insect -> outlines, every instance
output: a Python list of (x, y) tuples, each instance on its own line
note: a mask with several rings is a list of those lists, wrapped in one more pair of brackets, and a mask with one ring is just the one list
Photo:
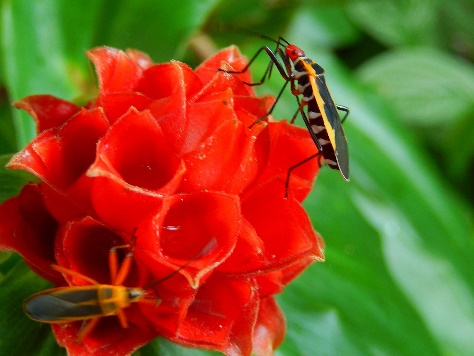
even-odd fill
[[(345, 180), (349, 182), (349, 162), (347, 141), (341, 125), (349, 113), (349, 109), (344, 106), (336, 105), (326, 84), (324, 69), (314, 61), (306, 56), (304, 51), (280, 37), (277, 41), (266, 36), (260, 35), (258, 36), (273, 41), (277, 45), (274, 52), (267, 46), (262, 46), (241, 71), (234, 71), (220, 70), (228, 73), (237, 74), (245, 72), (263, 50), (270, 58), (270, 62), (261, 80), (255, 83), (244, 82), (248, 85), (254, 86), (263, 84), (266, 79), (270, 78), (273, 66), (275, 66), (282, 77), (286, 81), (269, 111), (264, 117), (258, 119), (255, 123), (271, 114), (286, 87), (290, 83), (292, 93), (295, 97), (298, 104), (298, 108), (291, 121), (293, 123), (298, 113), (300, 113), (313, 141), (318, 149), (318, 153), (289, 168), (286, 186), (288, 192), (289, 178), (292, 170), (314, 158), (322, 155), (327, 165), (332, 169), (339, 170)], [(338, 110), (344, 111), (345, 114), (341, 121)], [(307, 116), (304, 110), (304, 106), (307, 106)], [(302, 94), (302, 101), (298, 98)]]
[[(172, 277), (198, 257), (197, 256), (163, 278), (144, 288), (130, 288), (122, 285), (130, 271), (134, 249), (134, 238), (133, 243), (120, 246), (112, 247), (109, 252), (109, 263), (111, 278), (111, 284), (100, 284), (96, 281), (75, 271), (56, 265), (51, 265), (51, 268), (63, 274), (80, 278), (91, 285), (63, 287), (48, 289), (35, 294), (26, 299), (24, 303), (24, 312), (32, 319), (39, 322), (55, 324), (66, 323), (76, 321), (84, 321), (76, 338), (78, 343), (94, 329), (101, 317), (113, 315), (117, 315), (121, 326), (127, 329), (128, 323), (123, 309), (136, 302), (145, 301), (157, 303), (158, 299), (146, 299), (145, 290)], [(117, 251), (125, 248), (129, 250), (119, 267)]]

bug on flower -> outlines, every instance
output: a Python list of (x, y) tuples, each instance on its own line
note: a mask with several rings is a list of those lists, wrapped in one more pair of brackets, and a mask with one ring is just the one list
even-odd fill
[[(160, 300), (145, 298), (146, 290), (172, 277), (194, 260), (194, 258), (163, 278), (143, 288), (130, 288), (122, 285), (130, 271), (133, 257), (134, 243), (110, 248), (109, 256), (109, 265), (111, 277), (111, 284), (100, 284), (96, 281), (75, 271), (56, 265), (51, 265), (51, 268), (65, 275), (77, 277), (92, 285), (51, 288), (37, 293), (24, 300), (24, 310), (28, 317), (39, 322), (57, 324), (83, 320), (84, 322), (76, 338), (77, 343), (94, 329), (101, 317), (117, 315), (121, 326), (127, 329), (128, 323), (123, 310), (135, 302), (144, 301), (156, 303)], [(117, 250), (126, 248), (130, 250), (119, 267)]]
[[(278, 44), (273, 52), (268, 46), (262, 46), (241, 71), (224, 71), (228, 73), (237, 74), (245, 72), (263, 50), (270, 58), (270, 62), (262, 78), (259, 82), (245, 84), (255, 86), (263, 84), (266, 79), (270, 77), (273, 65), (277, 68), (280, 74), (286, 82), (280, 91), (274, 103), (267, 114), (255, 122), (258, 122), (271, 114), (288, 83), (291, 85), (291, 91), (298, 103), (298, 109), (290, 122), (293, 123), (299, 112), (318, 150), (318, 153), (289, 168), (286, 185), (288, 191), (289, 178), (292, 170), (308, 161), (321, 155), (329, 167), (340, 171), (344, 180), (349, 181), (349, 162), (347, 141), (341, 125), (350, 111), (347, 107), (335, 104), (327, 87), (324, 74), (324, 69), (314, 61), (306, 56), (304, 51), (280, 37), (277, 41), (266, 36), (260, 35), (258, 36), (272, 41)], [(341, 121), (338, 110), (344, 111), (345, 114)], [(308, 114), (303, 110), (304, 105), (308, 107)], [(302, 95), (302, 101), (299, 100), (299, 95)]]

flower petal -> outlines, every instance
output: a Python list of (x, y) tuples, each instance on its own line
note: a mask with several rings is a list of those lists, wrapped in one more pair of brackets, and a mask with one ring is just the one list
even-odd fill
[[(187, 315), (189, 307), (193, 302), (197, 291), (191, 287), (185, 277), (177, 273), (168, 279), (164, 280), (158, 284), (151, 287), (154, 292), (153, 299), (148, 302), (141, 302), (137, 303), (141, 314), (145, 316), (147, 320), (160, 335), (166, 335), (175, 334), (177, 330)], [(168, 271), (167, 274), (168, 276), (175, 271)]]
[(97, 47), (86, 52), (87, 55), (95, 66), (99, 83), (99, 87), (101, 94), (117, 92), (127, 92), (133, 90), (136, 86), (142, 75), (142, 68), (132, 59), (126, 55), (123, 51), (113, 48), (103, 46), (105, 47)]
[(93, 211), (90, 200), (91, 194), (91, 183), (89, 178), (83, 175), (66, 189), (58, 189), (47, 184), (41, 184), (40, 188), (45, 206), (54, 219), (60, 224), (68, 222), (69, 220), (93, 214)]
[[(142, 219), (150, 213), (160, 208), (162, 203), (162, 195), (136, 188), (127, 184), (118, 176), (108, 175), (98, 176), (94, 178), (92, 189), (92, 203), (96, 215), (111, 228), (119, 230), (129, 231), (133, 230)], [(103, 174), (98, 171), (97, 174)]]
[(185, 191), (206, 190), (225, 191), (232, 194), (238, 194), (254, 179), (257, 173), (258, 165), (254, 148), (255, 137), (250, 135), (247, 128), (243, 127), (242, 123), (237, 120), (227, 120), (222, 123), (219, 128), (202, 143), (198, 149), (183, 157), (187, 165), (187, 173), (181, 189)]
[(314, 262), (314, 258), (310, 256), (303, 258), (297, 262), (286, 267), (276, 270), (271, 271), (267, 273), (255, 276), (257, 283), (259, 287), (259, 294), (261, 298), (268, 297), (283, 292), (284, 287), (300, 274), (302, 271)]
[(253, 226), (242, 216), (242, 221), (240, 233), (238, 237), (236, 246), (234, 251), (224, 263), (218, 267), (218, 272), (227, 275), (234, 275), (251, 274), (252, 272), (259, 271), (266, 263), (265, 249), (264, 242), (260, 239)]
[[(273, 194), (279, 195), (283, 198), (286, 194), (286, 189), (285, 185), (288, 175), (289, 169), (299, 163), (318, 152), (307, 130), (290, 124), (284, 121), (277, 122), (268, 122), (268, 126), (269, 143), (268, 139), (258, 140), (256, 144), (261, 146), (261, 152), (265, 152), (270, 147), (270, 153), (268, 160), (261, 175), (253, 185), (256, 188), (268, 181), (278, 176), (282, 183)], [(298, 167), (291, 172), (289, 184), (289, 193), (300, 202), (304, 200), (312, 188), (314, 182), (314, 178), (319, 170), (319, 160), (315, 158)], [(264, 132), (259, 137), (265, 138)]]
[(33, 95), (24, 98), (12, 104), (15, 107), (26, 111), (31, 115), (37, 124), (37, 132), (38, 134), (50, 128), (61, 126), (63, 123), (80, 110), (78, 106), (72, 103), (55, 97), (50, 95)]
[[(208, 59), (196, 68), (196, 75), (200, 78), (203, 83), (209, 83), (214, 82), (217, 76), (221, 77), (223, 74), (228, 75), (222, 72), (218, 72), (218, 68), (222, 68), (222, 62), (226, 63), (235, 70), (242, 70), (247, 63), (246, 57), (242, 56), (239, 50), (236, 46), (231, 46), (220, 51), (216, 54)], [(252, 82), (250, 75), (250, 71), (238, 75), (232, 74), (229, 75), (238, 78), (238, 82)], [(247, 89), (246, 94), (250, 96), (255, 95), (251, 86), (245, 86)]]
[(272, 355), (274, 351), (282, 342), (285, 334), (286, 326), (285, 319), (281, 310), (273, 297), (261, 299), (257, 323), (255, 327), (253, 341), (253, 353), (259, 356)]
[[(228, 73), (221, 71), (217, 71), (218, 67), (215, 68), (216, 73), (212, 80), (205, 85), (192, 99), (192, 102), (198, 102), (204, 100), (208, 96), (213, 94), (213, 93), (226, 91), (229, 88), (231, 88), (234, 95), (245, 96), (251, 95), (253, 91), (252, 87), (247, 85), (243, 83), (241, 78), (237, 75)], [(232, 70), (232, 67), (226, 67), (227, 69)]]
[(289, 266), (307, 258), (322, 261), (324, 258), (318, 238), (305, 211), (298, 201), (292, 198), (286, 199), (274, 193), (279, 191), (280, 182), (275, 179), (266, 184), (249, 196), (242, 203), (242, 212), (244, 216), (255, 229), (260, 239), (265, 243), (266, 266), (262, 266), (262, 272), (277, 268)]
[(144, 73), (136, 89), (136, 91), (141, 93), (152, 99), (158, 99), (173, 96), (181, 96), (185, 98), (191, 97), (202, 87), (202, 83), (190, 67), (183, 63), (175, 61), (171, 61), (170, 63), (158, 64), (148, 68)]
[(252, 348), (252, 335), (258, 313), (259, 300), (252, 281), (243, 279), (239, 280), (213, 278), (208, 280), (206, 284), (201, 287), (196, 297), (196, 303), (191, 307), (185, 320), (171, 340), (184, 345), (218, 350), (228, 355), (250, 355)]
[[(201, 192), (187, 195), (183, 194), (169, 197), (164, 200), (162, 210), (145, 226), (140, 226), (140, 233), (144, 233), (149, 238), (138, 240), (138, 244), (150, 255), (149, 267), (152, 271), (161, 264), (169, 266), (173, 272), (186, 264), (186, 267), (179, 272), (186, 277), (193, 288), (197, 288), (213, 270), (223, 262), (232, 252), (235, 246), (240, 227), (241, 216), (238, 197), (221, 193)], [(155, 274), (156, 279), (164, 276)]]
[(6, 166), (11, 169), (22, 169), (35, 175), (43, 181), (58, 187), (66, 187), (70, 185), (82, 175), (94, 161), (97, 141), (106, 132), (108, 125), (102, 111), (98, 109), (88, 111), (83, 109), (59, 128), (52, 128), (42, 133), (25, 148), (14, 156)]
[[(235, 96), (234, 100), (235, 106), (234, 108), (239, 119), (246, 127), (255, 126), (257, 120), (265, 117), (268, 113), (271, 107), (274, 102), (274, 98), (270, 96), (260, 97), (259, 98), (247, 96)], [(256, 131), (252, 130), (254, 132)]]
[[(100, 142), (97, 150), (98, 154), (98, 160), (90, 170), (89, 174), (98, 168), (98, 162), (109, 164), (112, 173), (117, 172), (128, 184), (152, 191), (159, 192), (173, 180), (180, 166), (180, 159), (173, 154), (167, 144), (160, 127), (148, 111), (140, 112), (132, 109), (120, 119), (108, 132)], [(168, 190), (173, 189), (168, 186)]]
[(127, 49), (126, 52), (127, 56), (129, 57), (138, 65), (143, 69), (147, 69), (153, 65), (155, 65), (154, 64), (150, 57), (145, 53), (141, 51), (134, 49)]
[(105, 95), (100, 96), (94, 106), (97, 107), (101, 107), (104, 111), (106, 117), (111, 126), (123, 115), (129, 111), (131, 107), (135, 108), (137, 111), (141, 111), (145, 109), (152, 101), (151, 99), (139, 93), (130, 92), (128, 93), (112, 93)]
[(187, 109), (186, 98), (179, 96), (181, 97), (173, 98), (169, 97), (156, 100), (151, 103), (147, 108), (147, 109), (159, 124), (170, 147), (177, 155), (180, 155), (186, 137), (187, 117), (186, 113)]
[(55, 261), (53, 248), (58, 225), (49, 213), (45, 207), (40, 190), (37, 184), (27, 184), (22, 190), (18, 196), (9, 199), (0, 205), (0, 250), (13, 250), (19, 253), (24, 258), (27, 263), (35, 272), (43, 277), (55, 282), (61, 280), (53, 272), (49, 266)]
[(61, 346), (65, 347), (70, 355), (110, 356), (121, 355), (129, 355), (142, 346), (149, 342), (157, 336), (157, 332), (150, 327), (144, 328), (131, 323), (127, 329), (122, 328), (119, 323), (117, 317), (113, 316), (102, 318), (92, 332), (79, 343), (77, 341), (77, 336), (83, 323), (79, 322), (62, 324), (53, 324), (52, 326), (56, 339)]
[(102, 220), (114, 227), (129, 231), (136, 227), (141, 217), (160, 207), (163, 196), (173, 193), (178, 186), (185, 172), (184, 163), (170, 150), (160, 127), (148, 111), (140, 112), (132, 109), (115, 123), (108, 132), (101, 140), (97, 148), (97, 160), (90, 168), (87, 175), (94, 178), (92, 200), (95, 211)]
[[(90, 278), (102, 284), (112, 284), (111, 273), (109, 266), (109, 252), (112, 247), (121, 246), (125, 244), (124, 239), (120, 236), (106, 228), (103, 224), (89, 217), (71, 221), (62, 227), (58, 232), (58, 238), (55, 245), (55, 254), (58, 265), (70, 269)], [(143, 284), (148, 280), (148, 273), (139, 273), (140, 269), (134, 264), (128, 278), (123, 285), (131, 286)], [(89, 285), (90, 283), (77, 277), (65, 276), (70, 285)]]
[(206, 101), (195, 103), (187, 108), (186, 121), (183, 128), (184, 138), (180, 154), (185, 154), (198, 149), (200, 144), (210, 136), (226, 121), (235, 121), (236, 117), (232, 107), (233, 101), (233, 95), (231, 89), (208, 97), (207, 96)]
[(201, 88), (202, 84), (196, 76), (188, 66), (172, 61), (171, 63), (154, 66), (147, 70), (139, 87), (139, 91), (156, 100), (147, 107), (160, 125), (168, 141), (170, 146), (176, 154), (180, 154), (186, 142), (188, 135), (188, 126), (191, 119), (187, 117), (188, 101), (188, 97)]

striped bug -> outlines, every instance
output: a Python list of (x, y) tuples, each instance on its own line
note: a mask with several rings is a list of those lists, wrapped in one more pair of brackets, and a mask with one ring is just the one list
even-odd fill
[[(172, 277), (205, 252), (204, 250), (180, 267), (161, 279), (143, 288), (130, 288), (122, 285), (131, 270), (134, 247), (135, 236), (130, 244), (112, 247), (109, 252), (109, 264), (111, 284), (100, 284), (93, 279), (72, 270), (56, 265), (51, 265), (51, 268), (65, 275), (79, 278), (91, 285), (52, 288), (34, 294), (24, 301), (24, 310), (27, 316), (36, 321), (44, 323), (59, 324), (77, 321), (84, 321), (75, 340), (79, 343), (95, 328), (101, 317), (116, 315), (123, 329), (128, 327), (127, 319), (123, 310), (133, 303), (142, 301), (158, 303), (159, 299), (146, 299), (146, 290)], [(120, 266), (117, 254), (118, 249), (129, 249)]]
[[(342, 126), (349, 113), (349, 108), (335, 104), (327, 87), (324, 74), (324, 69), (314, 61), (306, 56), (304, 51), (280, 37), (277, 41), (266, 36), (260, 35), (259, 37), (267, 39), (276, 43), (276, 48), (274, 52), (267, 46), (262, 46), (255, 54), (241, 71), (218, 70), (233, 74), (240, 74), (246, 71), (263, 50), (270, 57), (270, 62), (260, 81), (253, 83), (243, 82), (247, 85), (254, 86), (263, 84), (270, 77), (274, 64), (282, 77), (286, 81), (279, 93), (274, 103), (266, 115), (258, 119), (254, 124), (262, 120), (272, 113), (286, 86), (290, 83), (292, 93), (295, 97), (299, 107), (292, 118), (291, 123), (295, 120), (298, 113), (300, 113), (313, 141), (318, 149), (317, 153), (289, 168), (286, 184), (286, 197), (288, 193), (289, 179), (292, 170), (321, 155), (329, 167), (340, 171), (344, 180), (349, 181), (349, 161), (347, 141)], [(345, 111), (344, 118), (340, 118), (338, 110)], [(308, 107), (308, 115), (304, 110), (304, 106)], [(298, 98), (302, 94), (302, 101)]]

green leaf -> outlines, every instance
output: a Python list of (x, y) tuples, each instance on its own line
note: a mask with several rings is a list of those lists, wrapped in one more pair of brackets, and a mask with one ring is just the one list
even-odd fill
[(410, 49), (391, 51), (370, 60), (359, 69), (358, 73), (362, 81), (375, 87), (378, 93), (395, 107), (398, 117), (413, 125), (449, 127), (465, 117), (474, 107), (474, 68), (466, 63), (449, 55), (436, 50), (424, 48)]
[(348, 8), (351, 19), (372, 36), (388, 46), (405, 45), (437, 45), (440, 38), (437, 34), (437, 19), (440, 12), (440, 0), (380, 0), (376, 1), (368, 0), (356, 0), (351, 2)]
[[(85, 56), (85, 52), (94, 46), (102, 44), (97, 42), (96, 37), (104, 30), (101, 28), (102, 20), (100, 16), (104, 12), (103, 8), (107, 5), (107, 1), (87, 0), (76, 1), (62, 0), (56, 0), (54, 5), (57, 9), (58, 20), (57, 21), (57, 30), (62, 39), (61, 47), (59, 49), (68, 62), (69, 75), (70, 79), (75, 80), (75, 85), (82, 89), (79, 85), (83, 79), (77, 78), (77, 71), (84, 72), (80, 74), (90, 78), (90, 71), (89, 64)], [(108, 6), (110, 11), (112, 6)]]
[[(59, 0), (47, 0), (38, 2), (29, 0), (18, 0), (14, 1), (3, 1), (1, 10), (2, 22), (2, 48), (4, 56), (5, 78), (11, 100), (17, 100), (27, 95), (47, 93), (69, 99), (79, 94), (78, 90), (69, 74), (67, 57), (64, 53), (65, 39), (62, 35), (58, 4)], [(35, 123), (25, 115), (21, 115), (19, 111), (14, 111), (14, 124), (16, 128), (17, 140), (19, 147), (23, 147), (35, 134)]]
[(444, 162), (448, 168), (449, 173), (466, 193), (471, 195), (471, 198), (474, 198), (473, 186), (470, 190), (463, 187), (470, 187), (472, 169), (474, 161), (474, 140), (471, 139), (474, 137), (474, 120), (471, 119), (474, 117), (474, 106), (470, 112), (459, 122), (453, 127), (446, 140), (447, 144), (443, 146), (443, 151), (445, 158)]
[(155, 340), (141, 348), (133, 355), (138, 356), (156, 356), (154, 355), (166, 356), (183, 355), (196, 356), (223, 355), (218, 352), (211, 352), (203, 350), (184, 347), (171, 342), (163, 338), (159, 337), (155, 339)]
[(261, 34), (272, 37), (277, 37), (281, 35), (289, 19), (299, 7), (296, 0), (278, 2), (246, 1), (234, 0), (226, 0), (220, 2), (214, 11), (207, 27), (207, 31), (219, 35), (226, 42), (220, 45), (227, 46), (235, 41), (240, 42), (244, 42), (247, 40), (253, 41)]
[(355, 41), (359, 36), (359, 32), (353, 24), (348, 19), (346, 13), (342, 12), (339, 6), (332, 5), (322, 6), (317, 3), (304, 3), (304, 5), (299, 7), (295, 15), (297, 21), (293, 21), (291, 26), (286, 32), (285, 38), (290, 42), (294, 41), (296, 45), (301, 46), (299, 42), (301, 38), (305, 38), (305, 42), (311, 42), (328, 48), (341, 47), (349, 44)]
[(2, 202), (8, 198), (17, 195), (25, 184), (30, 181), (37, 181), (36, 177), (24, 171), (16, 170), (9, 170), (5, 168), (5, 166), (11, 158), (9, 155), (0, 155), (0, 202)]
[(102, 9), (100, 24), (102, 30), (98, 34), (97, 42), (107, 45), (124, 49), (132, 46), (147, 53), (156, 61), (167, 61), (180, 58), (183, 54), (187, 40), (201, 27), (219, 0), (183, 0), (176, 4), (164, 1), (149, 1), (145, 0), (127, 1), (121, 1), (106, 1)]
[[(2, 331), (2, 335), (0, 339), (0, 347), (3, 354), (18, 355), (34, 354), (55, 355), (65, 354), (57, 344), (52, 334), (50, 325), (32, 321), (25, 315), (22, 309), (22, 303), (29, 295), (46, 288), (51, 284), (39, 278), (23, 263), (18, 255), (10, 253), (8, 258), (2, 262), (0, 267), (4, 274), (0, 281), (0, 289), (3, 291), (0, 294), (0, 328)], [(4, 272), (4, 265), (8, 265), (8, 272)]]
[(438, 22), (438, 31), (439, 37), (443, 38), (447, 45), (446, 47), (466, 58), (470, 58), (471, 62), (474, 58), (474, 32), (472, 29), (472, 20), (474, 17), (474, 3), (470, 0), (454, 0), (447, 2), (445, 1), (441, 2), (440, 12), (442, 15)]
[(13, 120), (11, 113), (11, 109), (10, 100), (6, 92), (0, 90), (0, 154), (10, 153), (16, 150), (17, 147)]

